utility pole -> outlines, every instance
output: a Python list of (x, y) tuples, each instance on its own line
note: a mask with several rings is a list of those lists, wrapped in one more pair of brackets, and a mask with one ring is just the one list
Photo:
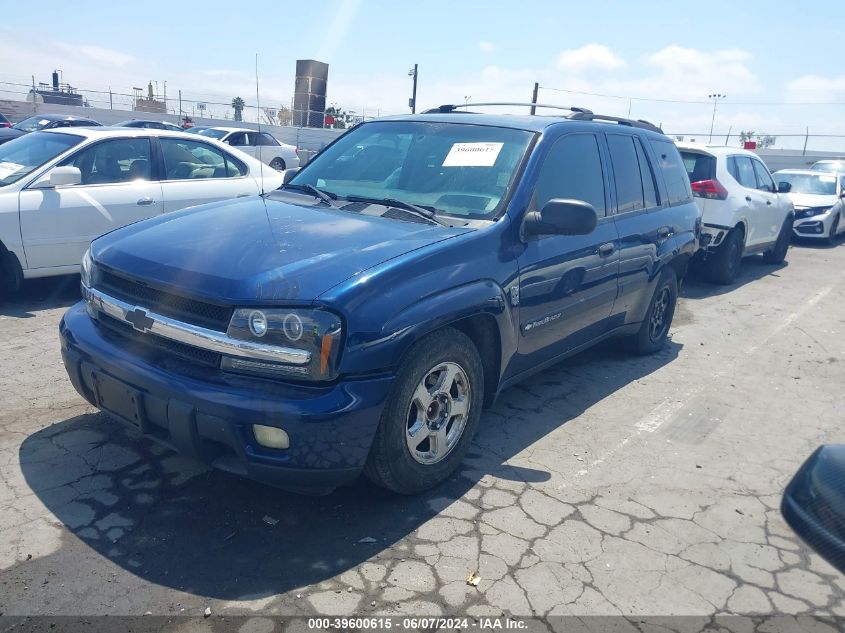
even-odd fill
[(532, 99), (531, 101), (532, 105), (530, 108), (530, 115), (536, 115), (536, 105), (538, 98), (539, 83), (535, 82), (533, 90)]
[(418, 64), (415, 64), (413, 69), (411, 69), (407, 74), (413, 78), (412, 96), (409, 100), (409, 105), (412, 114), (415, 114), (416, 108), (417, 87), (418, 77)]
[(720, 100), (726, 98), (726, 95), (718, 93), (714, 93), (707, 96), (713, 101), (713, 111), (711, 121), (711, 128), (709, 136), (709, 142), (712, 142), (712, 138), (714, 127), (716, 112), (717, 105)]
[(111, 88), (109, 87), (110, 108), (112, 111), (113, 109), (113, 97)]
[(181, 121), (180, 125), (184, 123), (183, 115), (182, 110), (182, 102), (181, 89), (178, 90), (179, 108), (179, 118)]

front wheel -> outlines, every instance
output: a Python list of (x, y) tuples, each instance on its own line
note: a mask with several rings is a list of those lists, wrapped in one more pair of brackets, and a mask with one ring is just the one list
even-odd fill
[(763, 257), (765, 263), (779, 265), (785, 261), (791, 237), (792, 229), (792, 223), (788, 217), (784, 222), (775, 244), (771, 249), (764, 252)]
[(400, 366), (392, 392), (386, 403), (365, 470), (365, 475), (376, 484), (402, 494), (417, 494), (442, 482), (459, 466), (469, 446), (480, 418), (483, 400), (483, 366), (477, 350), (471, 340), (458, 330), (446, 328), (425, 337), (413, 345)]
[(675, 270), (667, 266), (662, 272), (657, 284), (644, 319), (638, 332), (628, 339), (628, 347), (631, 352), (641, 355), (651, 354), (660, 350), (665, 345), (673, 318), (678, 296), (678, 282)]
[(836, 215), (834, 218), (830, 228), (829, 234), (827, 240), (830, 245), (835, 245), (838, 232), (838, 228), (840, 220), (840, 216)]

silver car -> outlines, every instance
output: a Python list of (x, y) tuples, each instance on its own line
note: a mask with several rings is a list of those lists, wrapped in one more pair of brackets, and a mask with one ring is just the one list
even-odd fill
[(845, 212), (845, 173), (830, 173), (817, 170), (781, 170), (772, 175), (778, 184), (782, 188), (781, 182), (790, 185), (788, 195), (792, 200), (795, 210), (793, 229), (794, 235), (807, 238), (823, 239), (833, 244), (838, 234), (845, 230), (845, 223), (841, 220)]

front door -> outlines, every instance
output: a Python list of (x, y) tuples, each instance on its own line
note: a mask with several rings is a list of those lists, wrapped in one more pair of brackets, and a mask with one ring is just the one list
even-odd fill
[(570, 350), (605, 333), (617, 291), (617, 280), (619, 264), (618, 235), (612, 216), (607, 212), (605, 169), (595, 134), (574, 133), (561, 137), (550, 149), (541, 168), (532, 201), (532, 208), (539, 209), (549, 200), (555, 198), (583, 200), (593, 205), (599, 217), (597, 226), (591, 234), (580, 236), (542, 236), (530, 239), (519, 259), (519, 336), (518, 355), (514, 362), (514, 371), (518, 373)]
[(24, 189), (20, 195), (20, 217), (22, 237), (29, 269), (78, 265), (90, 242), (98, 236), (131, 223), (157, 215), (162, 211), (162, 193), (160, 183), (152, 178), (150, 138), (123, 138), (109, 140), (89, 145), (62, 162), (61, 166), (74, 166), (80, 169), (82, 176), (81, 184), (37, 189)]

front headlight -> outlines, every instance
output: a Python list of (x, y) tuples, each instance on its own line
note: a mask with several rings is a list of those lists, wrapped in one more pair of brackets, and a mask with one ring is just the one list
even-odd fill
[(336, 378), (342, 341), (342, 322), (339, 316), (325, 310), (270, 308), (239, 308), (234, 311), (227, 332), (230, 337), (285, 348), (310, 352), (309, 362), (300, 365), (230, 356), (224, 356), (221, 363), (221, 369), (242, 373), (291, 378), (302, 380), (327, 381)]
[(92, 287), (93, 281), (93, 273), (94, 267), (89, 248), (85, 252), (81, 261), (81, 284), (87, 288)]

